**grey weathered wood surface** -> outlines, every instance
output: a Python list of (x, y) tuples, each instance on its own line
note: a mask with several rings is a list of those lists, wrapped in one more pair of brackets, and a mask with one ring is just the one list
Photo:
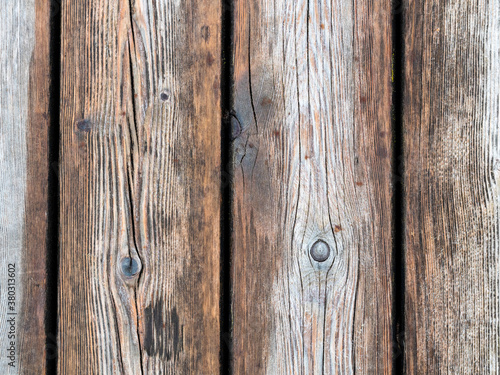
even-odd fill
[(500, 3), (496, 1), (446, 1), (410, 0), (406, 12), (405, 113), (404, 117), (406, 176), (406, 245), (407, 249), (406, 316), (406, 369), (408, 374), (497, 374), (500, 370), (500, 324), (498, 318), (500, 307), (499, 290), (500, 280), (499, 253), (500, 187), (499, 111), (500, 89)]
[[(49, 40), (50, 36), (49, 21), (50, 1), (16, 0), (2, 2), (0, 9), (0, 132), (0, 344), (0, 374), (44, 374), (46, 356), (45, 337), (46, 259), (47, 229), (48, 141), (50, 120), (49, 109), (50, 62), (49, 53)], [(9, 358), (12, 341), (15, 347), (15, 358)], [(9, 273), (9, 265), (14, 265), (14, 273)], [(14, 319), (15, 324), (11, 325), (10, 319)], [(15, 297), (9, 296), (15, 290)]]
[(60, 211), (59, 357), (59, 374), (217, 374), (219, 366), (219, 279), (220, 127), (220, 9), (219, 2), (159, 0), (62, 2), (62, 36)]
[[(391, 17), (390, 2), (364, 0), (355, 2), (330, 0), (314, 1), (236, 0), (234, 25), (235, 99), (233, 122), (234, 140), (234, 203), (233, 284), (234, 333), (233, 362), (235, 374), (392, 373), (391, 307)], [(315, 261), (309, 251), (317, 241), (324, 241), (331, 250), (324, 262)]]

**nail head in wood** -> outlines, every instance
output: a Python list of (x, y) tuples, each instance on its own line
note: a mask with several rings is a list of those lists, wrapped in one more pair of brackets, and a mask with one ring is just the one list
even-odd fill
[(310, 250), (311, 257), (316, 261), (318, 262), (322, 262), (326, 261), (329, 257), (330, 253), (330, 249), (329, 245), (325, 242), (321, 240), (317, 240), (312, 246)]
[(122, 259), (121, 264), (121, 268), (124, 275), (128, 277), (132, 277), (138, 274), (139, 270), (139, 265), (138, 263), (135, 259), (128, 257)]

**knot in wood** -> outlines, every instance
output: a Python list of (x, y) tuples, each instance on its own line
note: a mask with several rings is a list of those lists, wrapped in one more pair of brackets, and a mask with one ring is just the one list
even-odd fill
[(315, 261), (319, 262), (323, 262), (327, 260), (329, 258), (330, 254), (330, 248), (328, 244), (322, 240), (318, 240), (311, 246), (310, 251), (311, 256)]
[(126, 257), (122, 259), (121, 264), (121, 269), (123, 274), (128, 277), (132, 277), (138, 274), (140, 269), (139, 264), (134, 258), (128, 257)]
[(166, 101), (170, 99), (170, 93), (168, 91), (164, 91), (160, 93), (160, 98), (162, 101)]

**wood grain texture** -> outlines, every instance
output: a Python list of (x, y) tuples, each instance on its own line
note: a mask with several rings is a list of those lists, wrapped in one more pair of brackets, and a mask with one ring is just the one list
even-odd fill
[[(391, 373), (392, 359), (391, 328), (391, 55), (390, 2), (363, 0), (352, 2), (329, 0), (270, 1), (266, 0), (237, 0), (235, 4), (235, 110), (232, 118), (234, 134), (234, 243), (233, 248), (234, 370), (236, 374), (314, 374)], [(324, 241), (330, 249), (327, 259), (321, 263), (315, 260), (309, 251), (317, 241)]]
[(219, 308), (220, 90), (220, 11), (218, 2), (159, 0), (116, 1), (108, 0), (63, 2), (62, 35), (60, 213), (59, 374), (218, 374), (219, 334)]
[[(0, 373), (5, 374), (45, 374), (46, 349), (45, 344), (46, 268), (48, 180), (49, 171), (48, 158), (50, 64), (49, 53), (50, 30), (49, 26), (50, 2), (43, 0), (5, 1), (0, 8), (1, 27), (0, 32), (0, 168), (2, 175), (0, 182), (0, 327), (1, 346)], [(12, 357), (12, 345), (15, 353)]]
[(406, 370), (408, 374), (497, 374), (500, 370), (500, 325), (498, 319), (500, 308), (499, 292), (500, 272), (499, 264), (500, 150), (498, 145), (500, 84), (500, 3), (493, 1), (444, 1), (410, 0), (406, 13), (405, 113), (404, 117), (406, 178), (406, 287)]

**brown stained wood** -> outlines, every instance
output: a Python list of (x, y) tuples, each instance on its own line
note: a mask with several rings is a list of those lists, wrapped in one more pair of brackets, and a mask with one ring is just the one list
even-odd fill
[[(0, 330), (1, 344), (0, 374), (45, 374), (46, 357), (45, 334), (46, 304), (46, 271), (48, 192), (48, 138), (50, 122), (49, 106), (50, 68), (49, 46), (50, 42), (50, 2), (45, 0), (35, 1), (20, 1), (2, 3), (0, 10), (0, 18), (2, 22), (0, 29), (0, 168), (2, 175), (0, 179), (0, 275), (1, 297)], [(10, 349), (13, 345), (15, 353), (14, 358)], [(15, 291), (15, 297), (10, 293)]]
[(237, 0), (235, 4), (235, 109), (233, 118), (234, 140), (234, 235), (233, 250), (234, 374), (276, 374), (391, 373), (392, 362), (391, 321), (391, 30), (390, 2), (363, 0), (353, 2), (332, 0), (316, 1)]
[(500, 3), (493, 1), (446, 1), (410, 0), (406, 12), (405, 110), (404, 119), (405, 138), (406, 234), (406, 370), (408, 374), (495, 374), (500, 372), (499, 320), (499, 207), (500, 150), (498, 145), (500, 84)]
[(60, 192), (61, 196), (59, 314), (59, 374), (214, 374), (219, 372), (219, 251), (220, 129), (220, 8), (219, 2), (162, 0), (112, 1), (87, 0), (63, 3), (62, 25), (61, 140)]

